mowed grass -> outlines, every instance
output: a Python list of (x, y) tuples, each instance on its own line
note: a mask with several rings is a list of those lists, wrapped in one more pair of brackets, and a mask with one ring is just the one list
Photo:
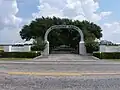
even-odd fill
[(0, 46), (0, 50), (4, 50), (3, 46)]
[(110, 61), (120, 62), (120, 59), (104, 59)]
[(21, 61), (28, 60), (32, 60), (32, 58), (0, 58), (0, 61), (20, 61), (23, 60)]

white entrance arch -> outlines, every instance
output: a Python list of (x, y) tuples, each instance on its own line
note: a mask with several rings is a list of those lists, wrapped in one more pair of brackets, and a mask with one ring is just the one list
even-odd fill
[(48, 56), (49, 54), (49, 46), (48, 35), (53, 29), (57, 29), (60, 28), (58, 29), (64, 28), (68, 28), (66, 29), (70, 28), (75, 29), (75, 30), (79, 32), (77, 33), (79, 33), (81, 37), (80, 36), (79, 49), (79, 54), (82, 55), (86, 55), (86, 49), (84, 40), (84, 36), (82, 30), (76, 26), (72, 25), (56, 25), (52, 26), (46, 31), (44, 39), (46, 44), (43, 54), (44, 56)]

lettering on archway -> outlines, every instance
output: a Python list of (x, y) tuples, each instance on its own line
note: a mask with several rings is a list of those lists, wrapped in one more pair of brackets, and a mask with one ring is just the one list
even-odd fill
[(86, 49), (84, 40), (84, 36), (82, 30), (76, 26), (72, 25), (55, 25), (53, 26), (52, 26), (47, 30), (45, 34), (44, 39), (46, 43), (46, 44), (43, 54), (44, 56), (48, 56), (49, 54), (49, 46), (48, 35), (52, 30), (56, 29), (60, 29), (64, 28), (68, 29), (71, 28), (77, 31), (79, 32), (77, 33), (79, 33), (81, 37), (80, 36), (79, 49), (79, 54), (82, 55), (86, 55)]

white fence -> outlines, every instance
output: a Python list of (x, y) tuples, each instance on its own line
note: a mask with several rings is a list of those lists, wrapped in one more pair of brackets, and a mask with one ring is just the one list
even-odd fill
[(31, 46), (29, 45), (24, 45), (22, 46), (4, 46), (4, 52), (30, 52), (31, 50)]
[(100, 45), (100, 52), (120, 52), (120, 46), (112, 46)]

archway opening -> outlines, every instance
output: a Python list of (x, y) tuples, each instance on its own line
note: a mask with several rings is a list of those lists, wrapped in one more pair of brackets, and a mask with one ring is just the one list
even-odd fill
[(80, 35), (75, 29), (69, 28), (56, 28), (58, 29), (54, 29), (48, 34), (49, 48), (49, 53), (52, 54), (57, 53), (55, 54), (59, 53), (66, 54), (70, 53), (79, 54), (79, 44), (81, 36)]

